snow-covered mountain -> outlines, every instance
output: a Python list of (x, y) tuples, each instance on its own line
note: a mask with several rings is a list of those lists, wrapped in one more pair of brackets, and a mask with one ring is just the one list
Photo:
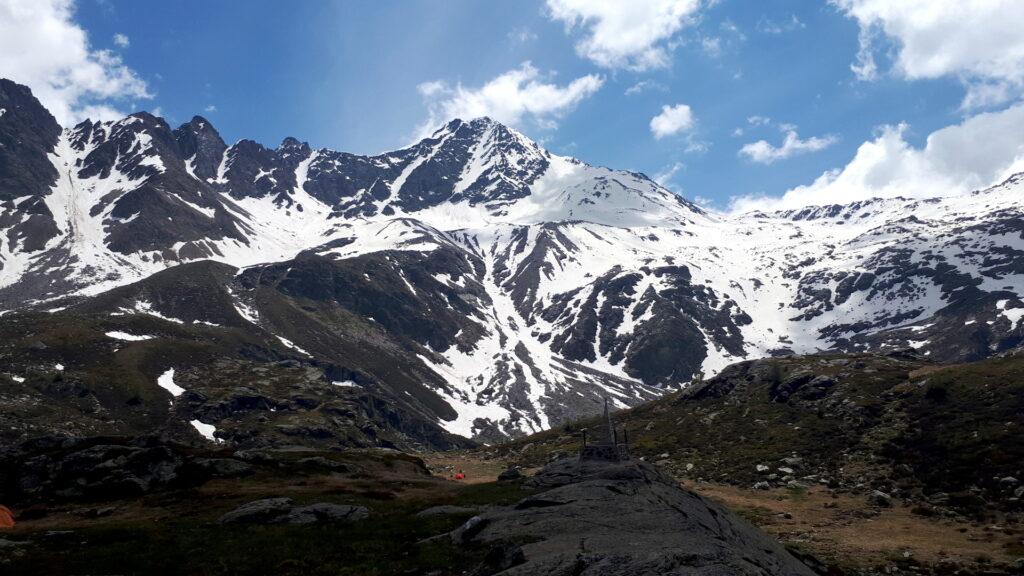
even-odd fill
[[(1019, 344), (1024, 333), (1024, 259), (1023, 176), (971, 194), (924, 201), (889, 199), (766, 214), (725, 215), (700, 209), (641, 174), (598, 167), (550, 153), (521, 134), (490, 119), (454, 120), (412, 147), (372, 157), (318, 149), (288, 137), (274, 150), (247, 139), (226, 146), (210, 122), (198, 116), (175, 130), (149, 113), (62, 129), (23, 86), (0, 80), (0, 311), (63, 310), (116, 315), (144, 314), (174, 322), (243, 327), (273, 336), (298, 355), (362, 371), (455, 433), (487, 439), (539, 430), (599, 410), (603, 395), (630, 406), (743, 359), (824, 349), (912, 348), (943, 361), (976, 359)], [(236, 270), (212, 283), (190, 276), (208, 273), (199, 260), (218, 260)]]

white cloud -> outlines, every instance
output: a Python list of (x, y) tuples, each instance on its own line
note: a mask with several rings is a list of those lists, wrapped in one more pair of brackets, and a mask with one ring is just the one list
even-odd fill
[(604, 68), (642, 70), (668, 67), (673, 37), (686, 26), (694, 22), (703, 2), (699, 0), (547, 0), (548, 14), (551, 19), (564, 22), (568, 31), (577, 28), (585, 30), (576, 44), (577, 53)]
[(724, 20), (720, 25), (720, 29), (724, 32), (728, 33), (733, 36), (740, 41), (746, 41), (746, 36), (739, 28), (735, 23), (730, 20)]
[(210, 104), (204, 108), (204, 112), (211, 113), (216, 112), (218, 109), (216, 105)]
[(688, 132), (693, 128), (695, 122), (691, 108), (685, 104), (671, 105), (663, 105), (660, 113), (651, 119), (650, 124), (650, 130), (656, 139), (661, 139), (667, 136)]
[(671, 165), (667, 166), (657, 173), (653, 175), (652, 179), (660, 185), (667, 188), (671, 188), (671, 183), (675, 176), (685, 168), (685, 165), (681, 162), (676, 162)]
[(700, 42), (701, 48), (707, 56), (714, 58), (721, 56), (722, 50), (722, 42), (720, 38), (716, 37), (712, 37), (701, 37)]
[(128, 37), (124, 34), (120, 33), (116, 33), (113, 37), (113, 41), (115, 45), (122, 48), (126, 48), (130, 46), (130, 41)]
[(625, 90), (624, 94), (627, 96), (637, 95), (648, 91), (655, 90), (664, 92), (668, 90), (667, 86), (658, 82), (651, 80), (643, 80), (637, 82)]
[(0, 0), (0, 76), (29, 86), (37, 97), (63, 125), (69, 125), (88, 117), (95, 119), (109, 119), (123, 116), (113, 102), (141, 98), (150, 98), (146, 83), (116, 55), (109, 51), (91, 49), (86, 33), (73, 19), (73, 2), (69, 0)]
[(929, 79), (949, 76), (961, 79), (968, 88), (968, 94), (963, 103), (965, 107), (999, 104), (1019, 96), (1024, 90), (1024, 36), (1021, 32), (1021, 24), (1024, 20), (1024, 3), (1019, 0), (903, 0), (896, 2), (889, 0), (829, 0), (843, 13), (857, 21), (860, 27), (860, 48), (856, 62), (851, 67), (860, 79), (872, 79), (878, 75), (875, 53), (888, 47), (879, 45), (879, 38), (884, 35), (894, 43), (894, 72), (907, 79)]
[(527, 27), (519, 27), (508, 32), (508, 40), (514, 44), (525, 44), (537, 40), (537, 34)]
[(906, 125), (883, 126), (875, 138), (861, 145), (852, 160), (844, 168), (827, 171), (809, 185), (797, 187), (776, 198), (744, 197), (732, 200), (732, 209), (736, 211), (787, 209), (811, 205), (844, 203), (876, 197), (901, 197), (924, 198), (959, 194), (996, 184), (1014, 173), (1024, 171), (1024, 140), (1020, 136), (1024, 131), (1024, 104), (1018, 104), (1002, 111), (978, 114), (956, 125), (945, 127), (930, 134), (922, 148), (915, 148), (905, 140)]
[(739, 154), (745, 156), (753, 162), (764, 164), (771, 164), (779, 160), (786, 159), (799, 154), (819, 151), (827, 148), (839, 140), (834, 136), (828, 135), (821, 137), (812, 137), (805, 139), (801, 139), (792, 125), (782, 125), (785, 135), (783, 144), (777, 147), (764, 140), (745, 144), (740, 150)]
[(781, 22), (777, 22), (766, 17), (762, 17), (755, 28), (760, 32), (765, 34), (776, 35), (787, 33), (806, 28), (806, 24), (799, 19), (794, 13), (789, 19)]
[(593, 74), (580, 77), (562, 86), (546, 80), (530, 62), (525, 62), (520, 67), (501, 74), (478, 88), (467, 88), (460, 83), (453, 87), (445, 82), (436, 80), (419, 84), (418, 90), (426, 102), (429, 110), (429, 118), (419, 129), (420, 136), (429, 135), (440, 123), (455, 118), (468, 119), (485, 116), (510, 125), (520, 125), (526, 121), (531, 121), (545, 128), (555, 128), (557, 120), (577, 106), (581, 101), (595, 93), (603, 85), (603, 78)]

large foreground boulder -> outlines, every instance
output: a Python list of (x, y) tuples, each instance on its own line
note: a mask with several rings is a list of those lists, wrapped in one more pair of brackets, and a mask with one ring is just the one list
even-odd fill
[(369, 510), (362, 506), (327, 503), (315, 503), (303, 506), (295, 506), (291, 498), (268, 498), (245, 504), (221, 516), (219, 520), (220, 524), (311, 524), (321, 522), (332, 522), (348, 523), (368, 518)]
[(723, 507), (681, 487), (651, 464), (637, 461), (619, 462), (580, 462), (573, 458), (552, 463), (527, 482), (528, 487), (547, 489), (527, 497), (510, 507), (492, 509), (472, 518), (450, 535), (457, 544), (487, 545), (492, 550), (480, 574), (522, 575), (554, 574), (602, 576), (629, 575), (813, 576), (814, 572), (783, 549), (779, 544)]

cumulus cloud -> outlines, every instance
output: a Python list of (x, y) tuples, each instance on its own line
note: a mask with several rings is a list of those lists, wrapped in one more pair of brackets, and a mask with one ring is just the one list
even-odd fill
[(880, 39), (890, 39), (894, 49), (893, 71), (906, 79), (929, 79), (949, 76), (961, 79), (969, 90), (963, 104), (965, 108), (1000, 104), (1020, 96), (1024, 89), (1024, 38), (1020, 24), (1024, 19), (1024, 3), (1017, 0), (902, 0), (898, 2), (887, 0), (830, 0), (841, 12), (857, 21), (860, 28), (860, 48), (856, 61), (851, 67), (860, 79), (872, 79), (879, 73), (875, 55), (889, 48)]
[(440, 123), (455, 118), (467, 119), (486, 116), (510, 125), (520, 125), (528, 120), (544, 128), (555, 128), (557, 120), (576, 107), (579, 103), (599, 90), (604, 81), (602, 77), (593, 74), (579, 77), (564, 85), (559, 85), (546, 78), (528, 61), (519, 67), (499, 75), (478, 88), (465, 87), (460, 83), (453, 86), (439, 80), (424, 82), (417, 87), (428, 106), (429, 118), (418, 130), (420, 136), (429, 135)]
[(122, 48), (126, 48), (130, 46), (130, 41), (128, 37), (124, 34), (120, 33), (116, 33), (113, 37), (113, 41), (115, 45)]
[(831, 135), (801, 139), (793, 126), (789, 125), (781, 125), (785, 135), (781, 146), (775, 146), (763, 139), (758, 141), (746, 144), (739, 150), (739, 154), (756, 163), (769, 164), (800, 154), (819, 151), (829, 147), (838, 141), (836, 137)]
[(679, 104), (675, 105), (663, 105), (660, 113), (652, 118), (650, 122), (650, 130), (656, 139), (661, 139), (668, 136), (689, 132), (693, 127), (695, 122), (691, 108), (685, 104)]
[(627, 2), (616, 0), (546, 0), (550, 19), (563, 22), (568, 30), (580, 29), (583, 35), (576, 44), (577, 53), (604, 68), (642, 70), (668, 67), (673, 37), (686, 26), (694, 22), (704, 2), (700, 0), (631, 0)]
[(930, 134), (922, 148), (915, 148), (904, 138), (909, 126), (904, 124), (881, 127), (874, 139), (861, 145), (853, 158), (845, 167), (825, 172), (811, 184), (794, 188), (777, 198), (745, 197), (734, 199), (730, 208), (736, 211), (787, 209), (811, 205), (844, 203), (877, 197), (892, 197), (925, 198), (960, 194), (997, 183), (1015, 173), (1024, 171), (1024, 140), (1020, 136), (1024, 131), (1024, 104), (1018, 104), (1001, 111), (978, 114), (956, 125), (945, 127)]
[(116, 55), (110, 51), (93, 49), (84, 30), (74, 20), (72, 0), (0, 0), (0, 76), (29, 86), (40, 100), (63, 125), (70, 125), (85, 118), (108, 119), (123, 116), (114, 103), (134, 99), (151, 98), (146, 83)]

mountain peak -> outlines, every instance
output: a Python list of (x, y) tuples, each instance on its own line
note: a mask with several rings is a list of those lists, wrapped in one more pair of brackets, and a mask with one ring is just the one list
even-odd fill
[(310, 147), (308, 143), (303, 141), (300, 141), (293, 137), (289, 136), (284, 138), (278, 148), (278, 150), (287, 151), (309, 151)]
[(209, 120), (204, 117), (199, 115), (194, 115), (190, 121), (182, 125), (182, 127), (190, 127), (197, 131), (206, 130), (211, 130), (216, 132)]
[(227, 147), (218, 132), (210, 122), (202, 116), (196, 115), (188, 122), (182, 125), (173, 132), (182, 156), (187, 161), (191, 161), (190, 169), (195, 176), (204, 180), (216, 177), (217, 169)]
[(495, 120), (488, 116), (482, 116), (471, 119), (468, 124), (482, 126), (501, 125), (501, 123)]

